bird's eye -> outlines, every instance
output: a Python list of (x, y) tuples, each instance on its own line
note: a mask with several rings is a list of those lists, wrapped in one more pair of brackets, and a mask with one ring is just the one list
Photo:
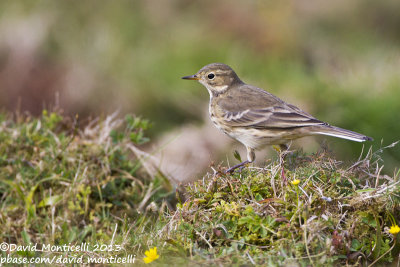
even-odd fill
[(207, 78), (211, 80), (214, 79), (215, 75), (213, 73), (210, 73), (210, 75), (209, 73), (207, 77), (209, 77)]

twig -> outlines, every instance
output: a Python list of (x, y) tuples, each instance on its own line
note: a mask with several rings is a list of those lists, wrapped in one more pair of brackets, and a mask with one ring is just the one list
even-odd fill
[(306, 252), (309, 260), (310, 260), (312, 266), (314, 266), (314, 263), (310, 255), (309, 248), (308, 249), (307, 233), (307, 222), (305, 222), (304, 227), (304, 239), (306, 248)]
[(116, 223), (113, 235), (112, 234), (112, 238), (110, 244), (111, 245), (115, 244), (114, 243), (114, 240), (117, 228), (118, 228), (118, 224)]
[(396, 241), (394, 241), (394, 243), (391, 248), (379, 257), (373, 262), (367, 267), (370, 267), (372, 266), (377, 262), (388, 253), (395, 247), (396, 243)]
[(247, 250), (246, 254), (248, 257), (250, 261), (253, 265), (257, 265), (256, 264), (248, 252)]
[(145, 205), (150, 198), (159, 188), (158, 188), (153, 191), (151, 190), (153, 190), (153, 186), (154, 186), (153, 182), (151, 182), (147, 190), (145, 195), (142, 200), (137, 209), (138, 211), (142, 211)]
[(197, 235), (198, 235), (206, 242), (210, 249), (214, 249), (213, 248), (211, 244), (209, 242), (201, 233), (194, 229)]
[(379, 180), (381, 171), (383, 169), (384, 165), (382, 165), (379, 169), (376, 177), (375, 188), (377, 188), (379, 184)]

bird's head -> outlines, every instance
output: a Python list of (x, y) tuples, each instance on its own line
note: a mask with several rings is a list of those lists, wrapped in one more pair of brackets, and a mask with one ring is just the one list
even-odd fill
[(218, 95), (223, 93), (227, 91), (231, 86), (242, 82), (234, 71), (227, 65), (220, 63), (213, 63), (208, 65), (207, 65), (200, 69), (196, 74), (189, 76), (182, 77), (182, 79), (193, 80), (197, 80), (207, 88), (211, 95)]

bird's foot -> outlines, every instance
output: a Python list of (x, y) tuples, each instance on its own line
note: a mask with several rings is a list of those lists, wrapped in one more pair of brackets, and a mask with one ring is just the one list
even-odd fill
[(225, 174), (231, 173), (235, 170), (242, 167), (247, 164), (250, 163), (247, 159), (246, 161), (245, 161), (233, 166), (224, 172), (227, 173)]

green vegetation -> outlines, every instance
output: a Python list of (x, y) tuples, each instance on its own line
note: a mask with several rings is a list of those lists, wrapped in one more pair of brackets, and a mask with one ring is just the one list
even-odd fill
[(280, 162), (273, 162), (262, 168), (246, 168), (241, 172), (231, 176), (217, 174), (188, 186), (187, 193), (190, 197), (183, 205), (179, 205), (168, 224), (168, 236), (175, 246), (195, 254), (193, 258), (207, 262), (219, 262), (229, 266), (253, 263), (277, 266), (298, 263), (304, 266), (327, 266), (347, 263), (356, 266), (360, 263), (372, 262), (379, 259), (380, 262), (392, 262), (400, 250), (400, 236), (395, 237), (387, 231), (393, 224), (393, 214), (399, 222), (400, 186), (399, 174), (394, 178), (377, 176), (378, 164), (373, 160), (377, 157), (369, 152), (367, 156), (350, 167), (344, 167), (324, 151), (308, 157), (298, 152), (287, 157), (285, 167), (285, 176), (292, 182), (285, 183), (282, 178)]
[[(142, 132), (149, 127), (148, 121), (128, 115), (124, 120), (115, 118), (115, 114), (101, 120), (92, 121), (87, 127), (80, 129), (76, 119), (69, 119), (58, 114), (45, 111), (40, 118), (17, 116), (13, 119), (3, 113), (0, 117), (0, 214), (0, 241), (19, 245), (40, 244), (60, 245), (89, 243), (92, 251), (94, 245), (113, 244), (124, 246), (124, 251), (109, 251), (102, 256), (114, 256), (137, 255), (154, 241), (148, 238), (148, 233), (154, 226), (154, 220), (162, 214), (153, 211), (166, 204), (166, 200), (171, 194), (172, 189), (168, 181), (161, 176), (151, 177), (140, 169), (140, 162), (133, 156), (128, 144), (137, 145), (147, 141)], [(40, 252), (24, 252), (20, 256), (41, 256)], [(60, 255), (58, 251), (47, 256)], [(2, 252), (1, 256), (6, 257), (7, 252)], [(102, 254), (93, 253), (98, 256)]]
[[(355, 265), (368, 262), (392, 262), (400, 250), (400, 236), (389, 233), (390, 227), (400, 222), (400, 178), (398, 173), (393, 177), (380, 174), (381, 164), (380, 153), (369, 152), (351, 166), (344, 166), (325, 151), (308, 156), (298, 152), (287, 155), (284, 166), (286, 181), (282, 178), (282, 167), (279, 161), (270, 162), (264, 168), (248, 167), (231, 175), (222, 174), (222, 169), (186, 186), (177, 195), (162, 173), (148, 174), (129, 148), (147, 142), (144, 132), (150, 125), (148, 121), (129, 115), (124, 119), (117, 118), (116, 114), (90, 122), (86, 127), (79, 127), (77, 118), (71, 119), (54, 112), (44, 111), (41, 117), (0, 115), (0, 241), (20, 245), (39, 244), (66, 245), (90, 244), (91, 251), (97, 245), (121, 245), (123, 250), (78, 253), (58, 252), (45, 253), (28, 251), (11, 253), (14, 257), (64, 256), (105, 257), (135, 255), (136, 263), (143, 264), (144, 251), (157, 246), (159, 258), (152, 254), (153, 265), (166, 265), (172, 263), (186, 265), (222, 264), (228, 266), (246, 264), (292, 264), (322, 266), (340, 264)], [(3, 251), (0, 255), (5, 258), (8, 252)]]

